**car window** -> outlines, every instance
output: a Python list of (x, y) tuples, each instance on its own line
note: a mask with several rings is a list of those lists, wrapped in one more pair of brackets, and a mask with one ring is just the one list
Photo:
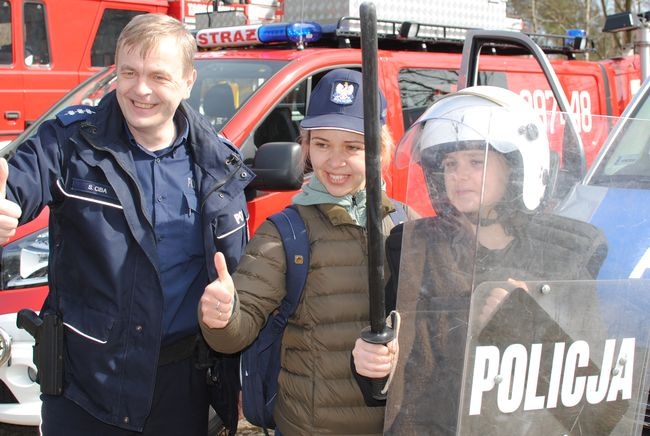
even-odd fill
[(422, 115), (425, 110), (441, 97), (456, 90), (456, 84), (458, 80), (458, 72), (454, 70), (422, 69), (411, 69), (409, 68), (400, 70), (398, 77), (402, 107), (404, 126), (405, 130)]
[(105, 9), (91, 49), (91, 66), (108, 66), (114, 63), (115, 44), (121, 31), (133, 17), (144, 13), (144, 11), (136, 11), (113, 9)]
[(650, 95), (647, 91), (638, 104), (634, 111), (630, 112), (629, 118), (619, 121), (623, 123), (619, 128), (618, 133), (613, 137), (613, 141), (592, 179), (592, 184), (607, 186), (620, 187), (650, 189), (650, 137), (648, 133), (648, 125), (650, 125)]
[[(441, 97), (457, 90), (458, 70), (450, 70), (415, 68), (405, 68), (400, 71), (398, 77), (404, 126), (405, 130), (415, 122), (424, 111)], [(479, 76), (479, 84), (506, 87), (505, 73), (498, 72), (480, 71)]]
[(30, 3), (24, 3), (24, 30), (25, 40), (24, 57), (26, 65), (34, 66), (50, 64), (50, 54), (48, 30), (46, 23), (46, 12), (45, 5), (38, 3)]
[(303, 80), (292, 88), (292, 89), (266, 117), (254, 132), (254, 141), (256, 148), (267, 142), (296, 142), (299, 135), (299, 123), (304, 117), (306, 109), (307, 91), (309, 87), (308, 80)]
[(11, 14), (11, 4), (6, 0), (4, 1), (0, 1), (0, 64), (12, 64), (12, 37)]
[[(270, 61), (224, 60), (205, 59), (195, 61), (197, 72), (197, 81), (188, 102), (214, 123), (217, 128), (221, 128), (248, 99), (271, 77), (284, 66), (286, 62)], [(48, 232), (47, 228), (4, 247), (3, 256), (3, 266), (0, 276), (0, 289), (14, 289), (47, 284)], [(295, 86), (266, 118), (251, 136), (256, 136), (259, 141), (270, 142), (276, 140), (295, 141), (298, 133), (298, 125), (305, 112), (307, 91), (310, 79)], [(54, 118), (60, 111), (69, 106), (80, 105), (96, 106), (104, 96), (114, 89), (116, 77), (113, 66), (103, 70), (81, 84), (71, 91), (36, 122), (0, 151), (0, 155), (5, 156), (12, 152), (15, 147), (33, 133), (43, 121)], [(284, 117), (287, 128), (278, 130), (278, 121), (279, 117)], [(256, 133), (265, 125), (275, 129), (262, 133)]]

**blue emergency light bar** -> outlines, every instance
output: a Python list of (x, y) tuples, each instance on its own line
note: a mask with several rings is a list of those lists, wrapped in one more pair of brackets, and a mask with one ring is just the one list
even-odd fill
[(264, 43), (275, 42), (288, 42), (301, 43), (314, 41), (319, 39), (322, 32), (321, 27), (318, 23), (312, 22), (299, 22), (295, 23), (283, 23), (263, 25), (258, 29), (258, 37), (260, 41)]
[[(202, 49), (219, 49), (235, 47), (244, 47), (267, 44), (272, 45), (294, 45), (300, 50), (313, 41), (319, 44), (334, 44), (338, 47), (351, 47), (360, 38), (360, 19), (353, 17), (341, 17), (337, 23), (298, 22), (261, 24), (226, 27), (203, 28), (197, 31), (196, 36), (197, 46)], [(461, 49), (466, 33), (471, 28), (455, 26), (379, 20), (377, 33), (381, 48), (390, 46), (402, 49), (438, 51), (437, 47)], [(584, 35), (578, 34), (575, 28), (570, 35), (527, 34), (547, 53), (562, 54), (574, 59), (575, 54), (593, 50), (593, 42)], [(501, 54), (520, 54), (515, 47), (505, 46), (499, 48)]]
[(262, 25), (255, 25), (202, 29), (197, 32), (196, 37), (198, 46), (204, 48), (221, 48), (262, 44), (269, 43), (287, 43), (292, 42), (301, 47), (306, 43), (318, 40), (322, 34), (322, 29), (319, 23), (311, 22), (296, 22), (294, 23), (278, 23)]

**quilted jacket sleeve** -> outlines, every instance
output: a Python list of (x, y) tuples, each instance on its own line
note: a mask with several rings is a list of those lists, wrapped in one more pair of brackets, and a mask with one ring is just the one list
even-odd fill
[(253, 342), (264, 325), (269, 316), (280, 304), (286, 293), (285, 286), (285, 277), (286, 265), (284, 249), (279, 233), (274, 225), (269, 221), (265, 221), (258, 229), (246, 248), (245, 254), (241, 259), (236, 271), (232, 275), (236, 290), (236, 304), (229, 323), (224, 329), (213, 329), (200, 322), (203, 335), (210, 346), (217, 351), (225, 353), (234, 353), (240, 351)]

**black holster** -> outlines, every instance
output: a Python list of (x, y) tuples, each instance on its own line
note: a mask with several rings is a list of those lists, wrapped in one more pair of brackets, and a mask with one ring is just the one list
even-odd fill
[(241, 389), (239, 379), (239, 354), (229, 355), (216, 352), (209, 347), (202, 337), (197, 343), (197, 350), (195, 366), (199, 369), (206, 369), (206, 381), (209, 386), (210, 403), (219, 416), (222, 420), (227, 430), (226, 434), (231, 435), (235, 435), (237, 430), (239, 415), (239, 397)]
[(61, 317), (54, 313), (45, 313), (42, 318), (30, 309), (23, 309), (18, 312), (16, 324), (18, 328), (24, 329), (34, 337), (35, 343), (33, 347), (33, 360), (37, 370), (37, 381), (40, 385), (41, 393), (49, 395), (61, 395), (63, 388), (63, 343), (64, 327)]

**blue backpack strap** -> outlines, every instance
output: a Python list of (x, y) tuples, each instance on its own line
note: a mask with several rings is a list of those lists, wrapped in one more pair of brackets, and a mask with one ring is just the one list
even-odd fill
[(282, 302), (275, 320), (277, 328), (284, 329), (289, 318), (297, 309), (308, 274), (310, 248), (309, 239), (305, 223), (295, 207), (289, 206), (283, 210), (267, 218), (275, 224), (282, 238), (286, 257), (286, 272), (285, 276), (287, 293)]
[(275, 428), (273, 415), (278, 389), (278, 377), (281, 370), (281, 349), (283, 333), (289, 318), (297, 309), (307, 277), (309, 266), (310, 244), (305, 224), (297, 209), (290, 206), (268, 218), (277, 228), (282, 239), (286, 256), (286, 295), (283, 299), (278, 310), (270, 315), (267, 323), (261, 330), (257, 339), (241, 354), (241, 365), (242, 407), (244, 415), (249, 422), (264, 429)]

